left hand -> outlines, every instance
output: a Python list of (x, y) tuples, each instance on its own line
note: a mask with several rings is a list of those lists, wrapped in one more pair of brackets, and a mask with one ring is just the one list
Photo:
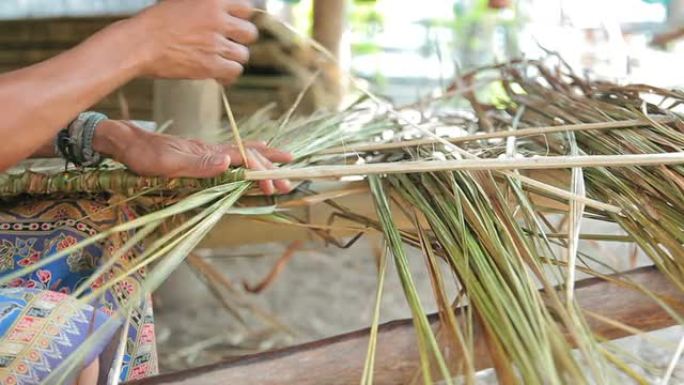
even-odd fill
[[(226, 144), (209, 144), (199, 141), (145, 131), (128, 122), (108, 120), (98, 125), (93, 143), (94, 149), (125, 165), (134, 173), (145, 176), (208, 178), (217, 176), (224, 172), (231, 166), (240, 166), (244, 163), (237, 146)], [(245, 142), (249, 168), (263, 170), (277, 168), (273, 163), (286, 163), (294, 160), (289, 153), (268, 147), (264, 142)], [(288, 180), (259, 181), (260, 187), (264, 194), (271, 195), (277, 190), (281, 193), (289, 193), (293, 188)]]

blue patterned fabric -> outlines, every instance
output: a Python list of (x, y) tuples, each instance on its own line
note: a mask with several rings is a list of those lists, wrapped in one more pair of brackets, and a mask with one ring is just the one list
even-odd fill
[[(88, 305), (80, 304), (71, 294), (89, 280), (100, 266), (112, 256), (134, 234), (126, 232), (115, 234), (104, 240), (39, 267), (35, 264), (89, 237), (135, 217), (135, 212), (126, 205), (113, 205), (105, 197), (86, 200), (67, 199), (39, 201), (17, 202), (0, 207), (0, 279), (5, 278), (0, 294), (0, 385), (31, 385), (40, 383), (48, 369), (53, 369), (79, 347), (87, 337), (100, 327), (105, 320), (132, 297), (139, 298), (140, 283), (145, 274), (144, 270), (135, 271), (124, 278), (124, 272), (130, 272), (141, 249), (135, 248), (113, 263), (111, 268), (92, 280), (83, 292), (83, 296), (96, 291), (101, 294)], [(142, 378), (158, 373), (151, 302), (148, 296), (146, 301), (134, 310), (130, 317), (121, 372), (121, 382)], [(120, 339), (112, 340), (113, 331), (108, 329), (96, 347), (89, 352), (89, 361), (98, 355), (109, 345), (119, 345)], [(33, 269), (22, 276), (7, 280), (8, 275), (25, 268)], [(18, 338), (15, 331), (32, 325), (36, 328)], [(101, 365), (101, 378), (106, 378), (111, 368)], [(107, 284), (115, 277), (120, 279), (113, 285)], [(47, 329), (54, 333), (45, 335)]]
[[(116, 330), (117, 324), (106, 324), (106, 330), (101, 330), (109, 316), (64, 294), (45, 290), (21, 288), (2, 288), (0, 292), (0, 329), (4, 332), (0, 345), (0, 379), (3, 385), (24, 384), (36, 384), (44, 380), (92, 334), (99, 330), (98, 338), (94, 338), (95, 345), (84, 353), (84, 358), (78, 367), (86, 367), (102, 352)], [(72, 381), (76, 373), (66, 380)]]

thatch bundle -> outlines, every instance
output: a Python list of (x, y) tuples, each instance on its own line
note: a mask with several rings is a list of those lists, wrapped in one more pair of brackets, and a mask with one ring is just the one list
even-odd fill
[[(395, 109), (372, 95), (338, 113), (322, 113), (306, 118), (270, 120), (266, 111), (239, 123), (243, 139), (264, 139), (295, 154), (297, 163), (265, 174), (241, 170), (227, 173), (225, 177), (204, 181), (150, 179), (133, 176), (123, 169), (74, 171), (26, 171), (2, 177), (1, 195), (124, 192), (132, 195), (164, 191), (185, 196), (164, 208), (109, 230), (113, 232), (137, 228), (140, 236), (126, 248), (144, 240), (166, 220), (181, 213), (188, 218), (149, 240), (136, 268), (154, 263), (145, 288), (153, 291), (225, 214), (256, 215), (262, 220), (300, 225), (302, 221), (276, 206), (235, 208), (254, 180), (270, 177), (329, 178), (334, 175), (367, 175), (378, 216), (368, 217), (335, 204), (334, 197), (325, 200), (344, 218), (383, 233), (389, 253), (378, 263), (380, 282), (389, 259), (395, 263), (413, 314), (421, 356), (421, 377), (425, 383), (462, 376), (465, 383), (475, 383), (476, 362), (474, 330), (483, 330), (489, 355), (502, 384), (614, 383), (624, 374), (643, 384), (647, 381), (630, 367), (629, 357), (623, 357), (589, 327), (591, 315), (583, 311), (574, 295), (574, 282), (579, 273), (605, 278), (610, 269), (600, 257), (579, 250), (579, 240), (590, 236), (581, 232), (587, 219), (618, 224), (627, 235), (619, 240), (636, 244), (679, 290), (684, 290), (684, 121), (677, 111), (684, 94), (645, 86), (622, 86), (579, 78), (562, 65), (548, 66), (538, 62), (515, 62), (478, 70), (456, 81), (446, 96), (424, 100), (416, 107)], [(447, 343), (439, 345), (418, 298), (405, 251), (406, 244), (423, 250)], [(670, 300), (648, 292), (642, 286), (625, 280), (620, 282), (626, 289), (646, 292), (678, 324), (683, 319)], [(481, 103), (472, 86), (480, 81), (501, 91), (494, 105)], [(377, 325), (375, 317), (362, 384), (372, 384)], [(447, 280), (455, 280), (460, 291), (451, 294), (445, 290)], [(456, 319), (453, 307), (467, 303), (467, 313)], [(553, 216), (566, 216), (566, 227), (554, 226)], [(591, 240), (615, 240), (615, 234), (592, 235)], [(49, 258), (62, 258), (81, 246), (77, 245)], [(453, 275), (445, 275), (438, 266), (444, 261)], [(411, 224), (407, 227), (397, 226), (399, 216)], [(527, 172), (531, 168), (544, 168), (545, 172)], [(277, 201), (285, 208), (288, 197)], [(453, 136), (440, 135), (447, 128)]]

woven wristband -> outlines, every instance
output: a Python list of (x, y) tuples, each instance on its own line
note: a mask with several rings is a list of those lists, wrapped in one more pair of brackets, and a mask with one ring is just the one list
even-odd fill
[(92, 112), (86, 112), (79, 115), (79, 120), (83, 120), (84, 123), (82, 127), (82, 131), (79, 137), (80, 152), (82, 160), (81, 166), (97, 166), (103, 159), (100, 153), (96, 152), (93, 148), (93, 140), (97, 126), (103, 121), (108, 119), (108, 117), (102, 113)]
[(97, 166), (103, 159), (101, 155), (93, 149), (93, 141), (96, 127), (103, 121), (108, 119), (106, 115), (95, 112), (83, 112), (75, 120), (71, 122), (67, 128), (60, 131), (55, 140), (55, 152), (68, 162), (80, 167)]
[(78, 166), (84, 166), (84, 158), (82, 152), (82, 145), (84, 128), (85, 124), (85, 120), (81, 116), (82, 114), (70, 124), (68, 128), (69, 140), (69, 150), (68, 155), (71, 155), (69, 160)]

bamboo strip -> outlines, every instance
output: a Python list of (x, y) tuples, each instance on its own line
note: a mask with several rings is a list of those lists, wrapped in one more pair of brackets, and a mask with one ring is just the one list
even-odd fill
[[(481, 140), (514, 137), (519, 138), (556, 133), (611, 129), (630, 128), (641, 127), (651, 125), (652, 122), (636, 119), (618, 121), (576, 124), (538, 127), (532, 127), (510, 131), (511, 130), (479, 133), (453, 138), (445, 138), (443, 139), (452, 144)], [(363, 152), (384, 151), (419, 146), (440, 144), (442, 141), (432, 138), (385, 143), (368, 143), (355, 145), (335, 147), (319, 152), (319, 154), (334, 154)], [(674, 118), (661, 116), (653, 119), (654, 121), (665, 124), (673, 122)]]
[(250, 167), (246, 153), (246, 151), (242, 141), (238, 127), (224, 88), (221, 86), (221, 91), (222, 101), (226, 112), (235, 141), (240, 153), (243, 163), (246, 168)]
[(568, 191), (523, 175), (511, 173), (506, 176), (517, 178), (520, 182), (525, 184), (528, 188), (539, 191), (549, 193), (563, 199), (570, 201), (574, 200), (584, 204), (589, 207), (600, 210), (613, 213), (618, 214), (623, 210), (620, 207), (582, 196), (573, 193)]
[(346, 165), (312, 166), (304, 168), (291, 169), (285, 168), (259, 171), (245, 170), (244, 175), (246, 180), (252, 181), (278, 179), (310, 179), (335, 178), (349, 176), (402, 173), (410, 173), (444, 171), (474, 171), (530, 169), (560, 169), (580, 167), (623, 167), (684, 164), (684, 152), (672, 152), (674, 153), (647, 154), (607, 155), (536, 157), (517, 159), (504, 158), (500, 159), (473, 159), (434, 161), (413, 161), (356, 165)]

